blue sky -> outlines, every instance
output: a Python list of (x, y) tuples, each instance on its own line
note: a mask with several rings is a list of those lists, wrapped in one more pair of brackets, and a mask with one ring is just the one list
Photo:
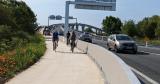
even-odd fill
[[(74, 5), (70, 5), (70, 16), (74, 16), (74, 17), (78, 18), (78, 22), (83, 23), (89, 24), (97, 27), (101, 27), (102, 20), (107, 16), (113, 15), (111, 16), (119, 17), (122, 21), (123, 22), (131, 19), (137, 22), (141, 20), (145, 17), (148, 17), (154, 15), (160, 15), (160, 4), (159, 6), (160, 0), (117, 0), (117, 4), (116, 11), (106, 11), (88, 10), (76, 9), (75, 10)], [(36, 21), (42, 25), (47, 25), (47, 17), (50, 15), (60, 15), (64, 16), (65, 14), (65, 1), (68, 1), (66, 0), (22, 0), (24, 1), (28, 4), (35, 13), (37, 15), (38, 21)], [(52, 20), (51, 23), (64, 23), (64, 19), (60, 21), (58, 21)], [(70, 20), (70, 22), (75, 22), (75, 20)]]

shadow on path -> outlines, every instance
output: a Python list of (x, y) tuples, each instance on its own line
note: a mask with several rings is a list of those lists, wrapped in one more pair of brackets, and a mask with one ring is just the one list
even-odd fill
[[(67, 52), (63, 51), (57, 51), (55, 52), (62, 53), (67, 53), (65, 54), (69, 53), (67, 54), (71, 53), (70, 54), (73, 52)], [(85, 54), (87, 53), (78, 52), (74, 52), (72, 53), (75, 54)]]

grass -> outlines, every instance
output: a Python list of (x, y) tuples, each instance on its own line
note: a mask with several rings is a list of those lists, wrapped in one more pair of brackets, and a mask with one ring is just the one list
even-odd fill
[(152, 40), (151, 39), (150, 44), (156, 46), (160, 46), (160, 40)]
[[(155, 46), (160, 46), (160, 40), (149, 40), (148, 43), (148, 45)], [(136, 40), (137, 43), (143, 45), (145, 45), (146, 42), (143, 40)]]
[[(4, 54), (1, 54), (0, 57), (0, 81), (1, 81), (0, 84), (3, 84), (4, 82), (5, 81), (10, 78), (16, 76), (14, 75), (18, 73), (19, 72), (20, 72), (25, 69), (32, 65), (39, 60), (44, 53), (46, 49), (45, 45), (45, 41), (44, 37), (41, 36), (43, 35), (38, 34), (34, 36), (33, 35), (29, 42), (25, 45), (20, 45), (13, 50), (8, 52)], [(1, 80), (3, 80), (3, 82), (2, 82)]]

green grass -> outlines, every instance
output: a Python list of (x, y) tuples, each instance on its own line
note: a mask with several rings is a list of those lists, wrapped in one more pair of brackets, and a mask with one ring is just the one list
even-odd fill
[(160, 40), (152, 40), (151, 39), (150, 44), (156, 46), (160, 46)]
[[(148, 43), (148, 45), (156, 46), (160, 46), (160, 40), (149, 40)], [(139, 44), (144, 45), (145, 45), (146, 42), (144, 40), (140, 39), (135, 41)]]
[(36, 35), (31, 37), (29, 43), (28, 43), (24, 45), (20, 45), (18, 46), (13, 50), (9, 52), (2, 55), (0, 55), (0, 77), (6, 79), (8, 79), (12, 77), (19, 72), (20, 72), (25, 69), (32, 65), (36, 62), (42, 57), (45, 52), (46, 48), (45, 44), (45, 40), (43, 36), (39, 34)]

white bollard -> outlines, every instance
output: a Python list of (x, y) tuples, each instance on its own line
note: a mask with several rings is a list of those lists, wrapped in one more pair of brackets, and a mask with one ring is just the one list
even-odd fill
[(145, 46), (148, 47), (148, 42), (147, 40)]

